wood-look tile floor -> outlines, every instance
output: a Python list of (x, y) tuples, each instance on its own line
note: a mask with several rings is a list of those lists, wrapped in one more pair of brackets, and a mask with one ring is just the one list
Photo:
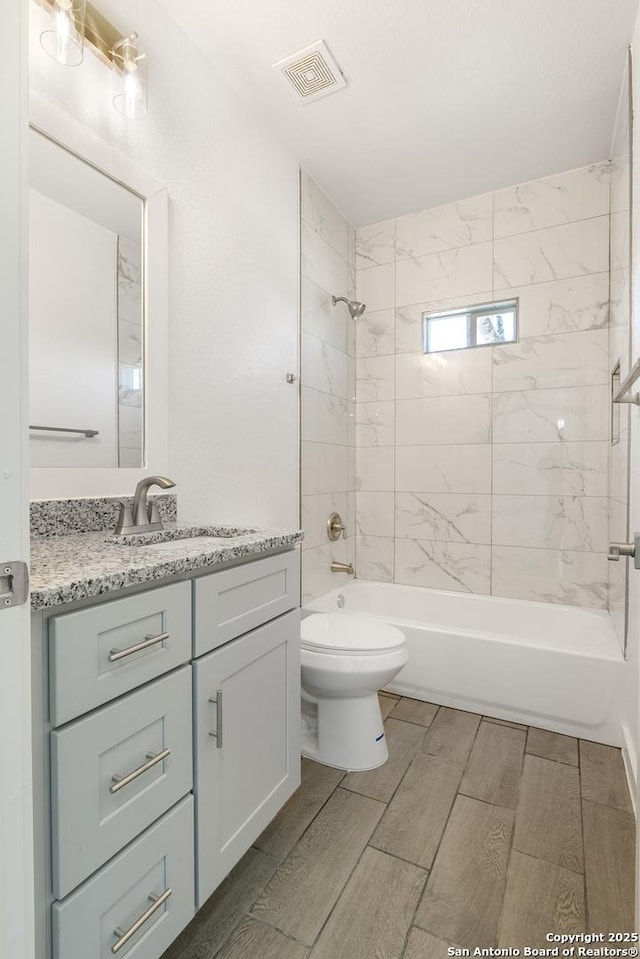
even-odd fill
[(348, 774), (304, 759), (301, 787), (164, 956), (177, 959), (444, 959), (449, 947), (549, 947), (545, 934), (634, 931), (634, 821), (620, 750), (537, 729), (404, 698), (380, 694), (391, 758), (374, 771)]

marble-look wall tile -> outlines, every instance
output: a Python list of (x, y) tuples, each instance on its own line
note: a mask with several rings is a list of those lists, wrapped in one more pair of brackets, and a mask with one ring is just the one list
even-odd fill
[(405, 399), (472, 394), (490, 393), (492, 389), (492, 349), (481, 349), (453, 351), (434, 354), (412, 353), (399, 353), (396, 357), (396, 399)]
[(393, 582), (394, 576), (394, 539), (372, 536), (356, 536), (356, 573), (358, 578), (368, 580), (380, 582)]
[(608, 238), (609, 220), (608, 215), (495, 240), (494, 246), (494, 288), (515, 287), (591, 273), (600, 273), (608, 270)]
[(301, 392), (301, 405), (302, 435), (306, 440), (311, 442), (344, 445), (348, 444), (348, 422), (347, 401), (339, 397), (303, 386)]
[(606, 608), (607, 602), (607, 555), (580, 551), (531, 549), (527, 548), (494, 546), (492, 550), (492, 595), (547, 602)]
[(343, 446), (315, 443), (303, 440), (302, 445), (302, 495), (308, 495), (347, 490), (347, 447)]
[(356, 278), (356, 299), (365, 304), (367, 313), (394, 308), (395, 303), (395, 275), (396, 271), (395, 264), (391, 263), (362, 270), (358, 270)]
[(454, 542), (449, 543), (409, 539), (395, 539), (395, 582), (407, 585), (413, 585), (481, 594), (489, 594), (491, 589), (491, 550), (489, 546)]
[(487, 494), (463, 494), (408, 492), (397, 492), (395, 500), (395, 537), (403, 538), (483, 544), (491, 544), (491, 496)]
[(607, 384), (609, 379), (608, 330), (590, 330), (577, 333), (559, 334), (528, 338), (516, 343), (493, 348), (494, 390), (498, 392)]
[(403, 400), (397, 401), (396, 424), (396, 442), (398, 446), (407, 446), (449, 444), (474, 444), (489, 443), (491, 439), (491, 397), (488, 393), (445, 397)]
[(356, 403), (356, 447), (381, 446), (393, 447), (395, 436), (395, 401), (375, 403)]
[(609, 274), (605, 272), (574, 277), (521, 287), (494, 290), (495, 300), (507, 299), (517, 294), (519, 300), (519, 337), (524, 338), (551, 334), (577, 332), (583, 330), (607, 328), (609, 314)]
[(571, 495), (600, 497), (607, 495), (608, 479), (608, 457), (609, 445), (606, 441), (594, 442), (534, 443), (530, 444), (518, 443), (496, 444), (493, 448), (493, 494)]
[(324, 290), (306, 277), (303, 276), (301, 282), (301, 322), (302, 330), (314, 335), (336, 349), (346, 353), (348, 342), (348, 325), (342, 310), (338, 310), (331, 302), (331, 293)]
[(330, 294), (343, 295), (341, 291), (345, 290), (347, 285), (347, 264), (344, 258), (304, 221), (301, 230), (301, 254), (302, 274)]
[(390, 492), (367, 492), (359, 491), (356, 502), (356, 527), (355, 531), (357, 535), (365, 535), (388, 537), (394, 537), (394, 494)]
[(397, 250), (398, 259), (423, 256), (429, 254), (479, 243), (491, 240), (493, 235), (492, 213), (493, 209), (493, 194), (485, 194), (440, 207), (401, 217), (396, 222)]
[(141, 316), (137, 323), (123, 320), (119, 320), (118, 329), (118, 358), (120, 363), (135, 367), (141, 367), (143, 360), (143, 340)]
[(354, 329), (356, 333), (356, 357), (361, 358), (380, 355), (393, 355), (395, 351), (395, 315), (393, 310), (384, 310), (375, 312), (366, 312), (354, 323)]
[(347, 380), (347, 355), (311, 334), (303, 332), (301, 338), (301, 381), (305, 386), (346, 399), (348, 395)]
[(603, 552), (607, 550), (607, 497), (501, 495), (493, 495), (492, 541), (494, 545), (528, 547), (542, 549), (561, 549)]
[(495, 238), (503, 237), (588, 218), (609, 215), (609, 163), (603, 162), (497, 191), (494, 195), (495, 225)]
[(424, 256), (398, 261), (396, 268), (396, 303), (398, 307), (419, 302), (464, 296), (471, 294), (481, 294), (480, 302), (493, 289), (492, 264), (493, 246), (491, 242), (487, 242)]
[(396, 452), (395, 487), (397, 491), (408, 492), (414, 491), (460, 493), (491, 493), (491, 445), (466, 445), (397, 447)]
[(493, 443), (573, 441), (599, 441), (608, 439), (610, 407), (608, 386), (596, 386), (494, 394), (493, 406)]
[(393, 262), (395, 258), (395, 220), (390, 220), (359, 228), (356, 232), (356, 268), (361, 269)]
[(356, 360), (356, 402), (377, 402), (395, 399), (395, 364), (393, 356), (378, 356), (380, 357), (363, 358)]
[(345, 218), (315, 182), (305, 171), (301, 171), (301, 207), (302, 219), (332, 247), (344, 259), (348, 259), (348, 224)]
[(334, 492), (323, 494), (302, 496), (302, 525), (305, 535), (302, 545), (303, 551), (323, 546), (328, 544), (327, 527), (328, 518), (332, 512), (337, 512), (343, 517), (343, 521), (347, 523), (348, 507), (348, 494), (344, 492)]
[(394, 491), (394, 468), (395, 452), (393, 447), (361, 447), (356, 450), (356, 491)]
[(303, 581), (302, 600), (304, 604), (336, 588), (346, 585), (353, 577), (347, 574), (331, 572), (330, 566), (333, 561), (346, 563), (348, 555), (348, 543), (343, 539), (338, 541), (304, 551), (302, 556), (303, 564)]

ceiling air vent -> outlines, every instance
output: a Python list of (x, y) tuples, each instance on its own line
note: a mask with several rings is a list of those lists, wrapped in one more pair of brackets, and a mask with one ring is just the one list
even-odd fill
[(278, 69), (293, 87), (297, 98), (306, 103), (345, 88), (347, 84), (340, 69), (323, 41), (318, 41), (273, 64), (274, 69)]

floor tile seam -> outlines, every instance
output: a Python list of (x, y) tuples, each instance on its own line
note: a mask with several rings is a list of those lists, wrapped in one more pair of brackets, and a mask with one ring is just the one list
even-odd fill
[(498, 918), (496, 925), (495, 941), (494, 945), (497, 946), (501, 938), (508, 880), (509, 876), (514, 849), (514, 841), (516, 825), (516, 813), (513, 809), (513, 817), (511, 823), (508, 847), (508, 852), (505, 866), (503, 887)]
[[(428, 874), (427, 881), (425, 885), (425, 891), (431, 880), (434, 872), (437, 860), (452, 814), (458, 795), (457, 789), (454, 795), (446, 818), (443, 827), (439, 840), (437, 844), (430, 864), (428, 868)], [(464, 769), (467, 767), (464, 767), (458, 784), (458, 789), (464, 775)]]
[(535, 854), (528, 850), (520, 849), (516, 844), (514, 838), (513, 846), (513, 850), (521, 854), (537, 860), (542, 863), (564, 869), (576, 876), (583, 877), (586, 873), (563, 863), (557, 862), (542, 856), (535, 855)]
[(460, 796), (471, 799), (476, 802), (479, 802), (497, 809), (501, 809), (512, 814), (513, 818), (513, 825), (515, 829), (516, 807), (507, 806), (502, 803), (474, 795), (467, 792), (463, 792), (461, 788), (459, 788), (455, 796)]
[(331, 908), (314, 939), (312, 945), (309, 947), (311, 952), (315, 948), (324, 930), (334, 913), (345, 891), (364, 855), (366, 849), (370, 847), (370, 841), (382, 817), (383, 813), (370, 834), (362, 849), (339, 892)]
[(410, 719), (398, 717), (393, 715), (393, 711), (385, 718), (389, 719), (393, 719), (394, 721), (401, 722), (414, 726), (417, 726), (424, 729), (425, 733), (431, 726), (437, 715), (439, 711), (440, 707), (438, 706), (433, 718), (429, 724), (420, 723)]
[(626, 814), (635, 820), (633, 809), (613, 804), (609, 802), (605, 802), (601, 800), (596, 800), (584, 795), (581, 790), (580, 797), (581, 802), (588, 802), (598, 806), (604, 807), (609, 809), (613, 809)]
[[(309, 951), (314, 947), (307, 944), (308, 943), (303, 942), (283, 929), (261, 917), (259, 917), (253, 914), (247, 914), (245, 918), (249, 918), (262, 925), (279, 933), (289, 940)], [(234, 929), (234, 933), (240, 925), (239, 922), (238, 924)], [(214, 959), (213, 955), (210, 959)]]
[(252, 847), (257, 849), (262, 853), (267, 855), (275, 861), (277, 865), (276, 871), (280, 868), (293, 852), (327, 804), (334, 795), (338, 788), (340, 788), (347, 774), (345, 773), (323, 802), (296, 841), (283, 858), (281, 859), (266, 851), (260, 847), (255, 845)]
[(368, 843), (368, 847), (406, 864), (423, 870), (427, 875), (425, 879), (425, 885), (431, 870), (429, 867), (424, 866), (423, 864), (407, 858), (396, 853), (375, 845), (373, 834)]
[(549, 761), (558, 763), (562, 765), (568, 766), (571, 768), (578, 769), (579, 765), (576, 763), (572, 763), (565, 760), (554, 758), (550, 756), (532, 752), (529, 752), (525, 747), (525, 754), (539, 758), (545, 759)]
[(636, 818), (632, 809), (624, 808), (588, 798), (581, 795), (581, 804), (588, 803), (592, 805), (607, 809), (613, 810), (625, 814), (636, 828)]
[(585, 930), (590, 929), (589, 916), (589, 901), (588, 897), (586, 841), (584, 826), (583, 792), (581, 755), (580, 740), (578, 740), (578, 770), (580, 805), (581, 836), (582, 842), (583, 868), (583, 885), (584, 907), (584, 916)]
[[(422, 752), (421, 748), (422, 742), (417, 748), (414, 754), (397, 784), (389, 800), (386, 804), (387, 808), (391, 805), (397, 793), (405, 779), (409, 771), (412, 767), (418, 755)], [(425, 728), (425, 736), (427, 730)]]
[(425, 877), (418, 895), (416, 905), (408, 925), (401, 951), (399, 956), (404, 957), (407, 947), (411, 931), (416, 925), (415, 921), (424, 893), (430, 873), (431, 872), (423, 867), (419, 867), (424, 869), (425, 873)]

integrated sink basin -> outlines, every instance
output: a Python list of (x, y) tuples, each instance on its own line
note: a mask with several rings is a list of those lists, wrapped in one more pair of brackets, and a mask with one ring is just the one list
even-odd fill
[(188, 527), (167, 527), (160, 530), (143, 533), (131, 533), (110, 536), (107, 541), (113, 545), (137, 547), (152, 547), (165, 546), (170, 549), (182, 543), (191, 547), (199, 549), (213, 548), (219, 543), (228, 543), (229, 540), (255, 534), (259, 530), (248, 527), (213, 526), (202, 526)]

